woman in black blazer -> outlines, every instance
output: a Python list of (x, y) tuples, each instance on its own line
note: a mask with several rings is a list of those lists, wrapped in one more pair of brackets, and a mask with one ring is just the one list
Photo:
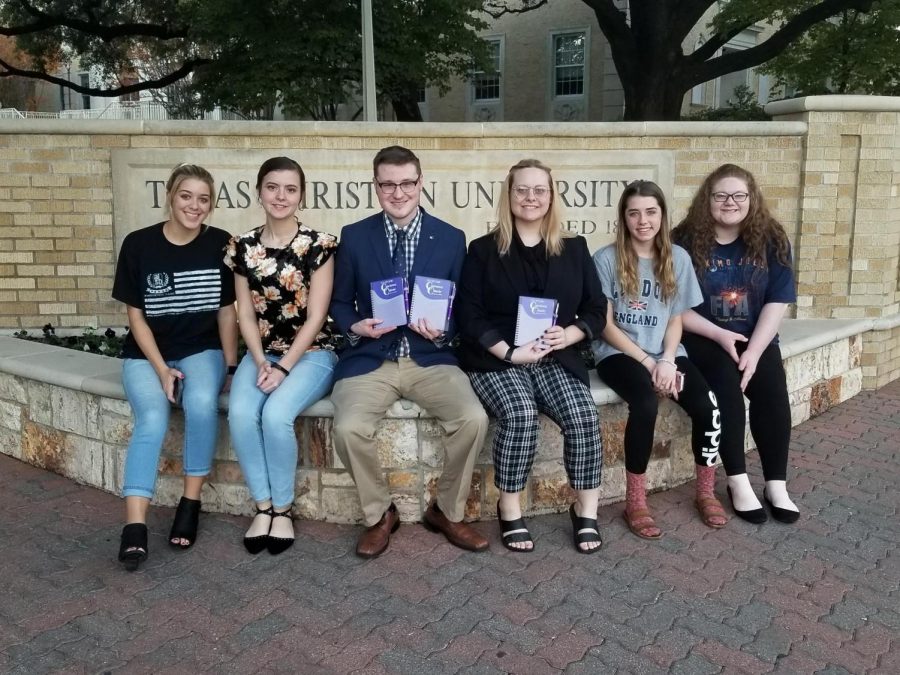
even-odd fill
[[(490, 233), (471, 242), (461, 277), (454, 311), (462, 337), (460, 359), (480, 400), (499, 423), (493, 442), (494, 480), (500, 494), (498, 509), (503, 544), (512, 551), (532, 551), (534, 543), (522, 519), (519, 494), (524, 490), (536, 453), (539, 411), (559, 424), (564, 435), (564, 464), (577, 501), (570, 508), (576, 551), (593, 554), (602, 545), (596, 520), (602, 456), (597, 412), (590, 393), (588, 370), (575, 347), (584, 340), (598, 338), (605, 325), (606, 301), (584, 239), (563, 231), (551, 170), (536, 159), (523, 160), (509, 170), (499, 202), (498, 226)], [(556, 323), (539, 337), (519, 346), (514, 345), (520, 296), (548, 298), (558, 302)]]

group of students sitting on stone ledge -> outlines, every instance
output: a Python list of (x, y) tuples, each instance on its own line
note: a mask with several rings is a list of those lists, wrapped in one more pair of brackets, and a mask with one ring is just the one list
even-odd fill
[[(791, 415), (777, 332), (788, 303), (796, 301), (788, 237), (769, 210), (752, 174), (735, 165), (720, 166), (702, 182), (683, 221), (670, 233), (666, 200), (657, 184), (637, 180), (626, 187), (619, 202), (616, 242), (590, 255), (585, 239), (566, 232), (550, 168), (534, 158), (511, 167), (500, 194), (496, 229), (466, 245), (464, 233), (420, 207), (423, 177), (419, 159), (408, 149), (392, 145), (375, 154), (373, 181), (381, 212), (343, 228), (340, 238), (311, 229), (298, 218), (306, 187), (306, 175), (295, 160), (277, 156), (262, 163), (255, 186), (266, 222), (238, 237), (206, 224), (215, 194), (213, 178), (202, 166), (177, 165), (166, 183), (168, 220), (130, 233), (122, 243), (112, 296), (126, 305), (129, 325), (122, 381), (135, 418), (123, 476), (126, 516), (118, 558), (132, 571), (148, 556), (146, 519), (172, 403), (184, 408), (184, 494), (177, 507), (168, 543), (187, 549), (197, 540), (201, 487), (210, 471), (216, 442), (218, 394), (228, 392), (230, 437), (257, 511), (243, 540), (248, 552), (278, 554), (292, 546), (297, 447), (293, 420), (331, 390), (334, 448), (356, 484), (366, 526), (359, 538), (356, 553), (369, 559), (384, 553), (401, 520), (383, 476), (375, 439), (376, 426), (394, 402), (405, 397), (426, 409), (443, 427), (446, 454), (435, 497), (423, 515), (424, 524), (466, 551), (486, 551), (490, 541), (463, 519), (473, 468), (488, 431), (488, 413), (498, 421), (492, 448), (501, 543), (513, 552), (534, 550), (520, 500), (536, 454), (539, 412), (558, 424), (564, 437), (563, 462), (576, 499), (569, 509), (575, 550), (589, 555), (602, 546), (597, 517), (602, 458), (599, 421), (580, 347), (589, 342), (600, 378), (627, 403), (625, 522), (634, 535), (653, 540), (663, 535), (647, 507), (645, 481), (660, 398), (672, 397), (691, 417), (696, 474), (696, 508), (707, 527), (722, 528), (729, 518), (714, 493), (716, 462), (721, 457), (734, 514), (755, 524), (768, 518), (751, 485), (744, 465), (745, 394), (750, 402), (749, 425), (759, 451), (765, 482), (763, 497), (775, 519), (791, 524), (800, 516), (785, 487)], [(423, 279), (434, 289), (456, 288), (454, 301), (437, 292), (437, 307), (453, 306), (446, 316), (414, 311), (386, 321), (392, 286), (424, 294)], [(345, 340), (337, 351), (327, 316)], [(248, 349), (238, 364), (238, 329)]]

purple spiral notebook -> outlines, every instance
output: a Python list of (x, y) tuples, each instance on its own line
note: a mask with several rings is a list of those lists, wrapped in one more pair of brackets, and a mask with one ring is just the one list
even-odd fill
[(408, 296), (406, 279), (400, 276), (369, 283), (373, 317), (381, 320), (383, 326), (406, 326), (408, 309), (407, 300)]
[(556, 299), (520, 296), (518, 303), (517, 318), (515, 338), (515, 346), (520, 346), (528, 343), (538, 338), (549, 328), (555, 325), (558, 303)]
[(410, 323), (416, 323), (424, 317), (432, 327), (441, 331), (446, 330), (455, 294), (455, 284), (450, 280), (420, 276), (416, 276), (414, 280), (410, 308)]

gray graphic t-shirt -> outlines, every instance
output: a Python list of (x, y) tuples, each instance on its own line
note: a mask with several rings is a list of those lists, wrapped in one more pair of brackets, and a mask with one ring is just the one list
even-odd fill
[[(622, 297), (617, 277), (615, 244), (611, 244), (595, 252), (593, 259), (604, 290), (611, 304), (614, 324), (621, 330), (637, 345), (655, 359), (663, 354), (663, 340), (669, 319), (701, 303), (703, 298), (689, 255), (683, 248), (673, 244), (673, 261), (677, 288), (675, 296), (666, 303), (662, 300), (660, 286), (655, 277), (652, 260), (639, 258), (638, 275), (638, 293), (636, 297)], [(621, 352), (602, 340), (594, 340), (591, 345), (596, 361)], [(675, 356), (687, 356), (683, 346), (679, 345)]]

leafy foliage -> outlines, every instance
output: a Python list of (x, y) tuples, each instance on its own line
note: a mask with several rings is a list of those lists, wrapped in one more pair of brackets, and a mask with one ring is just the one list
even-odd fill
[(734, 96), (727, 101), (728, 105), (721, 108), (711, 108), (690, 114), (685, 118), (691, 120), (716, 121), (743, 121), (766, 120), (771, 119), (760, 105), (754, 92), (746, 85), (739, 85), (734, 90)]
[(127, 334), (127, 328), (120, 334), (113, 329), (108, 327), (101, 335), (96, 328), (86, 327), (81, 335), (63, 336), (57, 336), (55, 329), (51, 323), (44, 325), (40, 336), (32, 336), (24, 329), (13, 334), (18, 338), (92, 353), (121, 358), (125, 335)]
[[(220, 105), (253, 117), (270, 117), (275, 106), (280, 104), (288, 115), (333, 118), (339, 105), (350, 100), (358, 90), (361, 71), (360, 1), (326, 2), (319, 0), (174, 0), (16, 0), (0, 4), (0, 34), (17, 35), (20, 48), (32, 56), (36, 66), (31, 76), (49, 75), (46, 64), (78, 58), (82, 66), (92, 66), (101, 76), (104, 86), (81, 93), (113, 95), (183, 82), (180, 89), (172, 92), (185, 115)], [(488, 25), (474, 14), (481, 6), (481, 0), (378, 0), (373, 5), (377, 89), (391, 101), (411, 98), (423, 85), (447, 89), (451, 77), (487, 63), (487, 49), (476, 33)]]
[(799, 95), (848, 94), (900, 95), (900, 0), (881, 0), (869, 14), (850, 10), (844, 11), (832, 20), (818, 24), (781, 54), (765, 65), (762, 70), (774, 76), (778, 84), (791, 87)]

